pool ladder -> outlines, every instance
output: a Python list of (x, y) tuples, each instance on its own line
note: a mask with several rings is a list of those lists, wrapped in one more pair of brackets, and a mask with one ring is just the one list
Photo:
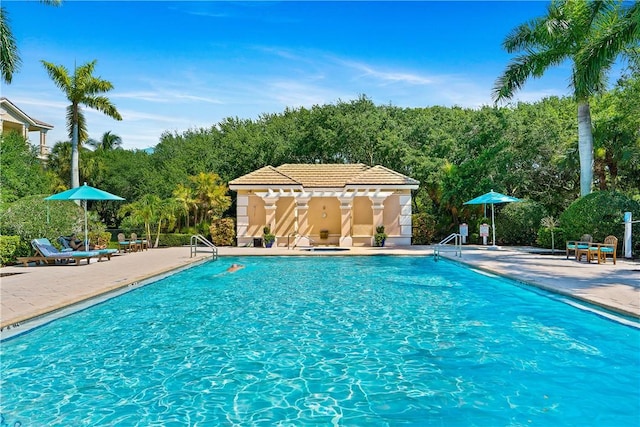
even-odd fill
[[(452, 233), (440, 242), (434, 246), (434, 259), (438, 260), (440, 256), (440, 252), (446, 251), (447, 252), (453, 252), (457, 256), (462, 257), (462, 238), (461, 234), (457, 233)], [(453, 241), (453, 245), (448, 243)]]
[[(287, 249), (295, 249), (297, 245), (297, 242), (299, 242), (299, 239), (303, 238), (307, 239), (311, 248), (313, 248), (314, 240), (309, 237), (311, 236), (305, 235), (301, 235), (296, 232), (292, 233), (287, 236)], [(293, 242), (290, 242), (291, 238), (293, 238)]]
[(213, 260), (218, 260), (218, 248), (211, 242), (202, 235), (198, 234), (199, 235), (192, 235), (190, 241), (190, 257), (197, 256), (198, 244), (201, 243), (207, 247), (211, 248), (213, 253)]

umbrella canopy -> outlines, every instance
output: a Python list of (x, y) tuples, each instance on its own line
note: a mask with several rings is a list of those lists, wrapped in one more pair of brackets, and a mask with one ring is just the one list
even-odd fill
[(84, 230), (85, 237), (84, 242), (86, 251), (89, 249), (88, 240), (87, 211), (87, 205), (86, 201), (91, 200), (117, 200), (121, 201), (126, 199), (121, 197), (99, 189), (89, 186), (85, 182), (83, 186), (76, 187), (54, 195), (46, 197), (44, 200), (79, 200), (84, 201), (85, 223)]
[(90, 186), (88, 186), (85, 182), (84, 185), (71, 189), (65, 191), (45, 198), (45, 200), (119, 200), (121, 201), (126, 199), (110, 193)]
[(491, 204), (492, 218), (492, 231), (493, 233), (492, 246), (496, 246), (495, 243), (495, 221), (494, 204), (501, 203), (515, 202), (519, 202), (522, 200), (517, 198), (498, 193), (492, 190), (489, 192), (484, 194), (464, 203), (464, 205), (485, 204)]

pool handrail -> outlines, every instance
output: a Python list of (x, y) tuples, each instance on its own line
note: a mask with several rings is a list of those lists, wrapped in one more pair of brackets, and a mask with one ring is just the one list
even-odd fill
[(197, 255), (198, 243), (201, 243), (206, 246), (212, 249), (213, 255), (213, 260), (218, 260), (218, 250), (217, 246), (212, 243), (201, 234), (192, 235), (190, 241), (190, 257), (193, 257)]
[[(462, 237), (460, 233), (451, 233), (451, 234), (434, 246), (434, 258), (438, 259), (441, 251), (445, 251), (454, 252), (454, 255), (462, 257)], [(448, 243), (454, 240), (453, 246)]]

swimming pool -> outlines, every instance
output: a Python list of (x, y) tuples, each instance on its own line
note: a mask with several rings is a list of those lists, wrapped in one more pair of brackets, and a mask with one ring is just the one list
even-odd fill
[[(2, 343), (0, 357), (2, 363), (0, 412), (8, 425), (18, 421), (25, 425), (444, 425), (636, 425), (640, 417), (640, 331), (556, 301), (552, 295), (477, 273), (450, 261), (434, 262), (431, 257), (283, 257), (227, 258), (189, 269)], [(247, 267), (231, 274), (224, 271), (233, 262)]]

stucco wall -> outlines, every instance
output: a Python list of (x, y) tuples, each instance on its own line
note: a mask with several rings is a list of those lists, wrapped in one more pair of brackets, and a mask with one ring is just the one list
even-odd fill
[[(334, 197), (331, 198), (320, 197), (309, 200), (309, 214), (310, 236), (320, 244), (335, 244), (339, 239), (341, 231), (341, 218), (340, 203), (338, 199)], [(328, 230), (330, 238), (321, 240), (320, 235), (321, 230)]]
[(250, 194), (248, 197), (248, 212), (247, 210), (248, 222), (247, 235), (252, 236), (257, 236), (261, 237), (263, 234), (263, 228), (266, 224), (266, 213), (264, 201), (260, 197)]
[(352, 223), (356, 225), (369, 225), (373, 224), (372, 201), (367, 197), (355, 197), (353, 203), (353, 218)]
[(295, 198), (291, 197), (281, 197), (276, 203), (276, 226), (272, 233), (276, 235), (278, 245), (286, 245), (286, 237), (294, 233), (295, 225), (295, 206), (296, 208)]

